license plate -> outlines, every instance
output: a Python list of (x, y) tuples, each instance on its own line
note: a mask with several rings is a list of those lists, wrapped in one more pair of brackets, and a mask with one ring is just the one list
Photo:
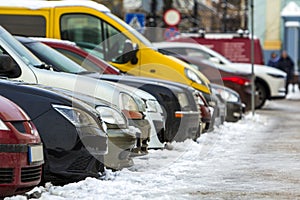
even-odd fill
[(29, 163), (37, 162), (42, 161), (44, 161), (43, 150), (43, 145), (41, 144), (37, 145), (29, 145), (28, 148)]

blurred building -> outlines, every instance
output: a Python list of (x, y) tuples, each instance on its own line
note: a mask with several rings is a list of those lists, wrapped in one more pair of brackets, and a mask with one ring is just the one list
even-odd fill
[[(274, 51), (280, 53), (280, 50), (286, 49), (297, 64), (300, 57), (300, 45), (298, 41), (300, 36), (300, 0), (94, 0), (105, 5), (110, 8), (113, 13), (123, 19), (126, 13), (143, 13), (146, 17), (146, 27), (168, 28), (163, 19), (163, 13), (170, 8), (175, 8), (181, 13), (181, 21), (177, 27), (180, 32), (198, 32), (201, 28), (207, 32), (231, 33), (235, 32), (239, 29), (247, 30), (251, 31), (251, 27), (250, 4), (253, 3), (254, 9), (254, 35), (260, 39), (264, 52), (264, 60), (267, 61), (271, 52)], [(146, 37), (150, 37), (153, 41), (163, 39), (161, 35), (164, 31), (158, 31), (154, 32), (149, 30), (145, 32)]]
[(299, 64), (300, 52), (299, 47), (300, 49), (299, 39), (300, 35), (299, 31), (300, 27), (300, 0), (253, 0), (254, 10), (254, 33), (260, 40), (264, 50), (265, 62), (269, 59), (271, 52), (275, 51), (279, 54), (282, 49), (285, 49), (295, 62), (296, 65), (295, 68), (298, 72)]
[[(179, 30), (185, 32), (198, 29), (204, 29), (208, 32), (234, 32), (241, 28), (244, 29), (247, 27), (247, 0), (94, 0), (105, 5), (111, 9), (114, 14), (124, 19), (124, 15), (127, 13), (131, 13), (135, 12), (144, 13), (147, 17), (146, 25), (155, 25), (155, 27), (167, 27), (163, 21), (163, 13), (170, 8), (176, 8), (181, 14), (182, 19), (180, 24), (178, 26)], [(149, 20), (154, 18), (155, 16), (155, 23), (151, 24)]]

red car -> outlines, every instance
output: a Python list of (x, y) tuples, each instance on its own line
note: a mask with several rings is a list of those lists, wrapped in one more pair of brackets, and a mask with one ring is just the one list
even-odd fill
[[(80, 65), (88, 71), (96, 72), (96, 71), (102, 74), (112, 74), (119, 75), (120, 71), (116, 68), (102, 60), (92, 55), (78, 47), (74, 42), (63, 40), (44, 38), (35, 38), (35, 40), (38, 40), (57, 50), (58, 51), (68, 57), (75, 62)], [(88, 57), (88, 59), (85, 58)]]
[(36, 128), (29, 118), (21, 108), (11, 101), (1, 96), (0, 97), (0, 161), (0, 199), (4, 197), (27, 192), (37, 185), (38, 185), (41, 180), (42, 163), (44, 163), (43, 152), (43, 146)]

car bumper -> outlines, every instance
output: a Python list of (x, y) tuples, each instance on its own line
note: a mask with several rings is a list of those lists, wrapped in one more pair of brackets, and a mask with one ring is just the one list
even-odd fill
[(285, 86), (286, 82), (287, 81), (283, 78), (279, 78), (269, 77), (268, 80), (268, 84), (270, 88), (270, 94), (269, 99), (272, 99), (285, 98), (286, 94)]
[(136, 143), (136, 133), (131, 131), (130, 129), (109, 129), (108, 132), (108, 154), (104, 155), (104, 164), (107, 168), (111, 168), (117, 170), (119, 170), (123, 168), (129, 167), (133, 165), (133, 161), (130, 157), (131, 151), (134, 147)]
[(245, 111), (245, 105), (243, 103), (239, 102), (228, 102), (226, 103), (227, 109), (227, 114), (225, 120), (225, 121), (230, 122), (236, 122), (242, 118), (243, 114)]
[(147, 112), (146, 119), (148, 119), (151, 127), (150, 134), (149, 142), (148, 145), (148, 149), (159, 149), (164, 148), (164, 136), (165, 124), (164, 119), (162, 113), (156, 112)]
[(77, 128), (77, 131), (79, 136), (82, 143), (85, 147), (91, 154), (91, 155), (96, 156), (103, 155), (107, 154), (108, 150), (108, 141), (107, 134), (103, 131), (98, 128), (90, 127), (92, 126), (89, 126), (85, 127)]
[(26, 192), (30, 190), (37, 185), (38, 185), (41, 180), (41, 176), (43, 160), (35, 163), (29, 164), (28, 159), (29, 161), (28, 152), (28, 145), (24, 144), (13, 145), (5, 145), (1, 144), (0, 149), (4, 148), (6, 152), (0, 151), (0, 160), (6, 162), (0, 162), (0, 197), (9, 196), (19, 194)]
[(188, 112), (182, 111), (177, 111), (175, 115), (180, 124), (178, 130), (174, 136), (174, 141), (181, 142), (189, 138), (191, 138), (193, 139), (197, 137), (199, 129), (201, 119), (200, 118), (200, 114), (199, 112), (191, 111), (186, 111)]
[(63, 184), (72, 182), (76, 181), (80, 181), (88, 177), (99, 177), (99, 172), (103, 172), (100, 170), (104, 170), (103, 157), (108, 151), (108, 141), (107, 134), (101, 130), (101, 129), (89, 126), (77, 128), (78, 139), (68, 148), (62, 149), (58, 149), (54, 147), (50, 148), (46, 148), (46, 152), (44, 169), (44, 177), (45, 181), (49, 182), (53, 182), (55, 184)]
[(135, 120), (129, 119), (128, 122), (129, 120), (129, 125), (132, 126), (133, 126), (139, 129), (141, 133), (139, 134), (141, 135), (137, 135), (137, 138), (139, 138), (143, 140), (148, 140), (150, 136), (150, 132), (151, 128), (149, 121), (146, 119), (139, 119)]
[[(251, 85), (241, 85), (230, 83), (226, 83), (225, 81), (225, 86), (230, 88), (237, 92), (240, 96), (241, 100), (245, 105), (246, 106), (245, 108), (246, 110), (250, 110), (251, 108), (251, 96), (252, 94), (251, 89)], [(258, 96), (256, 93), (255, 99), (259, 98), (258, 97)]]

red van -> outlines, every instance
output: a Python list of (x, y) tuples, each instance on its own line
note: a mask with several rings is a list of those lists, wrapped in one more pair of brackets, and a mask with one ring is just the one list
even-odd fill
[[(221, 33), (216, 34), (208, 33), (204, 34), (184, 33), (178, 37), (171, 40), (174, 41), (189, 42), (192, 40), (216, 51), (221, 54), (228, 59), (233, 62), (242, 63), (251, 63), (251, 37), (248, 35), (233, 34)], [(254, 64), (259, 64), (264, 65), (264, 60), (263, 51), (260, 42), (259, 38), (254, 37)]]
[(0, 198), (17, 194), (21, 194), (30, 190), (40, 183), (41, 177), (42, 164), (44, 163), (43, 152), (43, 146), (36, 128), (29, 118), (21, 108), (11, 101), (1, 96), (0, 97)]

